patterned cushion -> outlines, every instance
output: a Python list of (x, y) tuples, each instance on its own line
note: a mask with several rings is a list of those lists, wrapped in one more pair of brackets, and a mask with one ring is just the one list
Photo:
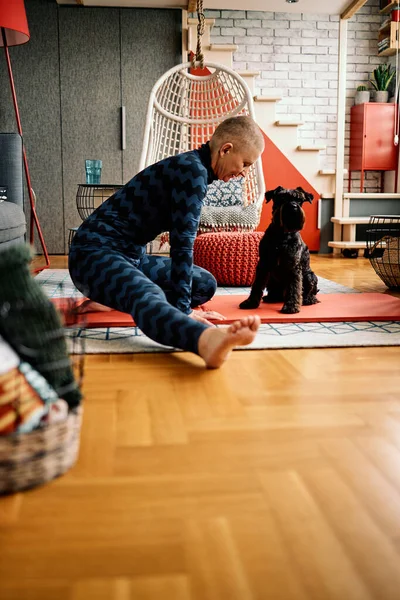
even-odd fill
[(242, 206), (245, 193), (244, 182), (245, 184), (245, 179), (241, 177), (225, 182), (218, 180), (211, 183), (208, 187), (207, 195), (204, 200), (204, 206), (210, 206), (224, 207), (235, 206)]
[(200, 233), (215, 231), (251, 231), (256, 229), (260, 219), (259, 208), (253, 204), (246, 206), (231, 206), (227, 207), (203, 206), (200, 219), (200, 224), (199, 229)]

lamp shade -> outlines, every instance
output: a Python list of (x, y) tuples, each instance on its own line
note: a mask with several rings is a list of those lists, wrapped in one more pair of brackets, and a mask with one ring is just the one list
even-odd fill
[[(0, 0), (0, 28), (4, 29), (7, 45), (10, 46), (20, 45), (29, 41), (30, 37), (26, 14), (24, 0)], [(4, 46), (3, 37), (0, 34), (0, 47)]]

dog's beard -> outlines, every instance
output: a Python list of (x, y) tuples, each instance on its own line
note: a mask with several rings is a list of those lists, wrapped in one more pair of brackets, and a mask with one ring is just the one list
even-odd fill
[(304, 212), (299, 204), (297, 209), (292, 206), (285, 205), (281, 207), (280, 214), (280, 219), (281, 225), (285, 231), (290, 232), (300, 231), (304, 227), (305, 217)]

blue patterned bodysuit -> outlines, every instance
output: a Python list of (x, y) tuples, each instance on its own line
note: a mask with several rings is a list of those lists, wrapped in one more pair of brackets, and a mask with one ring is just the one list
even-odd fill
[[(197, 353), (199, 337), (207, 325), (195, 321), (187, 316), (193, 308), (209, 300), (215, 294), (216, 282), (213, 276), (205, 270), (193, 265), (193, 247), (199, 224), (202, 202), (207, 192), (207, 186), (216, 178), (212, 170), (209, 145), (205, 144), (201, 148), (165, 159), (146, 168), (131, 179), (126, 185), (107, 200), (86, 219), (75, 235), (69, 252), (69, 269), (74, 284), (86, 297), (116, 310), (131, 314), (139, 328), (152, 339), (162, 344)], [(145, 254), (145, 245), (165, 230), (170, 232), (170, 258)]]

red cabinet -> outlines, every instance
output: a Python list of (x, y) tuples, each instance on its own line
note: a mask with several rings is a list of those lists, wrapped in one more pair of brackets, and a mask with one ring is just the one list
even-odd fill
[(351, 177), (352, 171), (361, 171), (360, 191), (362, 192), (364, 187), (364, 172), (368, 170), (385, 171), (396, 171), (396, 192), (397, 190), (398, 152), (399, 147), (394, 144), (395, 126), (395, 113), (397, 105), (390, 103), (365, 103), (351, 107), (350, 140), (349, 183), (349, 193), (351, 189)]

